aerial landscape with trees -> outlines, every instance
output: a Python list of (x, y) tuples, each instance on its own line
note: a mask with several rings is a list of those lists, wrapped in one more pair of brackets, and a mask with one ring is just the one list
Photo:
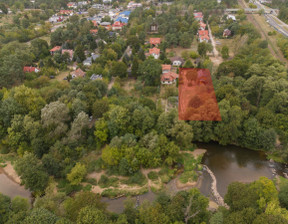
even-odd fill
[[(158, 1), (96, 0), (92, 1), (44, 0), (0, 0), (0, 224), (67, 224), (71, 223), (84, 224), (188, 224), (280, 224), (288, 223), (288, 177), (286, 165), (288, 160), (288, 37), (265, 30), (265, 35), (251, 22), (254, 17), (243, 9), (244, 0), (178, 0)], [(178, 116), (178, 80), (180, 68), (209, 69), (211, 76), (222, 121), (180, 120)], [(255, 153), (262, 159), (252, 164), (255, 171), (265, 163), (271, 175), (230, 182), (224, 186), (213, 168), (204, 162), (209, 156), (210, 150), (201, 148), (202, 144), (216, 145)], [(288, 6), (285, 1), (271, 0), (264, 7), (280, 8), (278, 18), (288, 23)], [(234, 161), (240, 167), (246, 167), (252, 160), (247, 153), (246, 162)], [(219, 156), (220, 167), (230, 170), (227, 161)], [(202, 103), (196, 96), (194, 104), (198, 109)], [(228, 14), (226, 9), (238, 9), (235, 14)], [(9, 186), (15, 186), (19, 191), (9, 190)], [(259, 11), (256, 16), (265, 16)], [(274, 55), (277, 51), (281, 56)]]

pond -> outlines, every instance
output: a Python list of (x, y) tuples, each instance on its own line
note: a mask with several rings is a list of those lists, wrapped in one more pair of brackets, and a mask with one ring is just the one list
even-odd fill
[[(237, 181), (245, 183), (253, 182), (263, 176), (271, 179), (275, 177), (272, 167), (274, 167), (277, 169), (277, 173), (281, 173), (282, 167), (275, 163), (275, 164), (266, 159), (265, 153), (234, 146), (221, 146), (217, 144), (210, 143), (208, 144), (197, 144), (197, 146), (201, 148), (208, 149), (204, 156), (202, 162), (205, 165), (211, 170), (216, 178), (217, 182), (217, 189), (219, 193), (223, 198), (226, 193), (228, 185), (233, 182)], [(202, 184), (200, 190), (204, 195), (209, 196), (211, 191), (210, 187), (211, 183), (211, 178), (209, 174), (204, 171)], [(274, 166), (278, 165), (277, 168)]]

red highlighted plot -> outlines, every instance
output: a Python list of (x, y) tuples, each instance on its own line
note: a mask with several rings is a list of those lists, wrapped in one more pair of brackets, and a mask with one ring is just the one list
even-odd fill
[(208, 69), (186, 68), (180, 68), (179, 75), (179, 86), (178, 84), (179, 91), (179, 103), (178, 108), (179, 120), (209, 121), (221, 121), (221, 117), (214, 89), (210, 72)]

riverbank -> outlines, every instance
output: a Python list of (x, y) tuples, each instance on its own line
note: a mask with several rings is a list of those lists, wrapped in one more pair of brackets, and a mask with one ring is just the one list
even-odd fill
[[(184, 168), (176, 170), (166, 167), (151, 169), (147, 169), (141, 168), (140, 172), (137, 178), (140, 179), (142, 178), (142, 181), (136, 181), (140, 183), (131, 182), (131, 177), (118, 176), (112, 175), (108, 175), (105, 169), (99, 172), (95, 172), (88, 174), (86, 178), (90, 183), (93, 182), (91, 188), (91, 192), (99, 194), (105, 197), (113, 198), (117, 198), (123, 196), (132, 196), (141, 195), (148, 192), (152, 192), (157, 193), (163, 191), (168, 191), (172, 194), (181, 190), (185, 190), (190, 188), (197, 187), (198, 179), (201, 175), (202, 166), (200, 164), (203, 156), (207, 151), (204, 149), (196, 149), (193, 151), (181, 151), (180, 154), (183, 158)], [(103, 184), (103, 180), (105, 180), (105, 184)], [(89, 183), (85, 183), (86, 186)]]

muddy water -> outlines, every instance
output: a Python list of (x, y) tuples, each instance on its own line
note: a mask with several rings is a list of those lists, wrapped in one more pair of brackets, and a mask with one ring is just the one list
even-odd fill
[[(228, 185), (233, 182), (238, 181), (246, 183), (254, 181), (258, 179), (262, 176), (265, 176), (269, 178), (273, 178), (272, 168), (280, 175), (283, 175), (283, 171), (288, 171), (283, 165), (274, 163), (273, 165), (267, 160), (265, 154), (260, 152), (255, 151), (233, 146), (221, 146), (217, 144), (210, 144), (197, 144), (199, 148), (207, 149), (207, 151), (203, 158), (202, 163), (208, 167), (211, 172), (211, 174), (204, 170), (201, 179), (201, 183), (199, 184), (199, 188), (202, 194), (213, 199), (213, 196), (211, 188), (214, 177), (216, 178), (217, 182), (216, 187), (218, 192), (223, 198), (226, 193)], [(5, 175), (0, 168), (0, 192), (11, 197), (20, 196), (28, 198), (30, 197), (30, 192), (26, 190), (21, 186), (14, 182)], [(124, 202), (127, 198), (123, 197), (122, 198), (114, 199), (102, 198), (102, 201), (107, 203), (109, 211), (113, 212), (120, 213), (124, 210)], [(152, 191), (134, 198), (136, 199), (137, 205), (141, 204), (144, 200), (152, 201), (155, 200), (156, 196)], [(172, 180), (168, 185), (171, 189), (175, 189), (175, 187)]]
[[(217, 144), (210, 144), (198, 144), (198, 147), (207, 149), (207, 151), (203, 158), (203, 162), (213, 173), (217, 180), (217, 189), (219, 193), (223, 198), (226, 193), (228, 185), (233, 182), (237, 181), (245, 183), (252, 182), (258, 179), (262, 176), (269, 177), (271, 180), (274, 176), (271, 167), (271, 163), (267, 160), (265, 154), (261, 152), (255, 151), (250, 150), (239, 147), (231, 146), (221, 146)], [(202, 184), (200, 190), (203, 194), (207, 196), (211, 195), (211, 186), (212, 178), (204, 171), (204, 176)]]
[(13, 181), (5, 174), (4, 174), (2, 169), (0, 167), (0, 193), (4, 194), (12, 198), (13, 198), (16, 196), (20, 196), (26, 198), (31, 198), (31, 193), (22, 186), (21, 186)]

